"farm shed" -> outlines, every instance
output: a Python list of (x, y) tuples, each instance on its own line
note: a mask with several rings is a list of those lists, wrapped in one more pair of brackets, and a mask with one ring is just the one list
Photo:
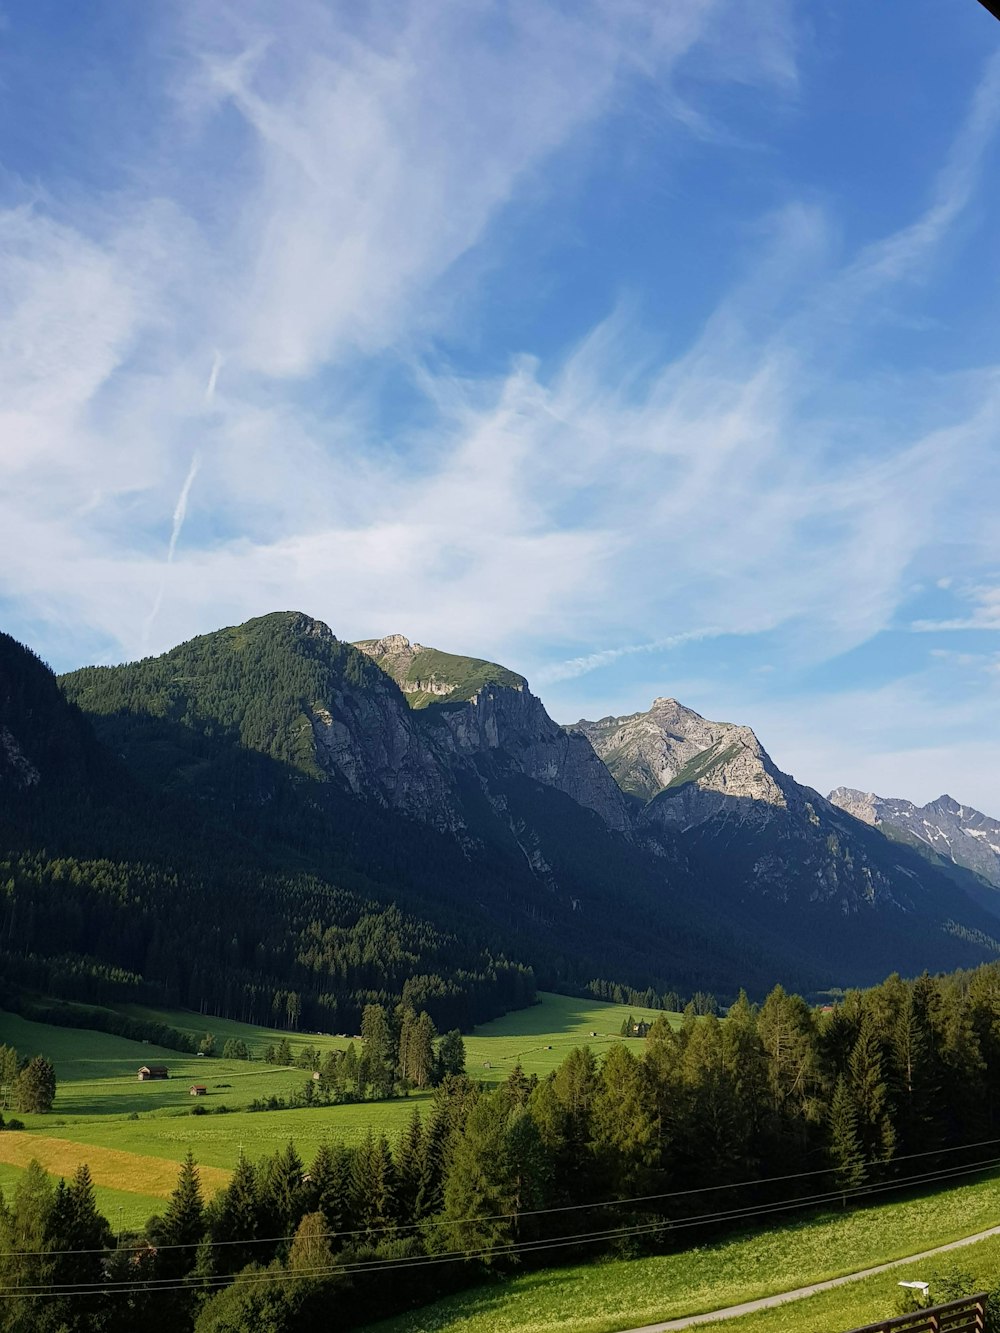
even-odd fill
[(189, 1091), (189, 1095), (197, 1097), (207, 1095), (207, 1087), (204, 1085), (199, 1085), (195, 1084), (190, 1087)]
[(169, 1078), (168, 1066), (162, 1065), (145, 1065), (139, 1068), (137, 1076), (138, 1081), (146, 1081)]

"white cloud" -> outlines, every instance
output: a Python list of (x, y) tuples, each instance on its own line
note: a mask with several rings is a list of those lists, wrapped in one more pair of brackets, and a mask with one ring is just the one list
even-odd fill
[(709, 628), (693, 630), (647, 642), (594, 651), (584, 655), (543, 666), (534, 676), (534, 684), (543, 685), (573, 679), (597, 669), (610, 665), (626, 657), (668, 650), (675, 647), (719, 637), (721, 631)]
[(1000, 630), (1000, 586), (979, 586), (967, 591), (964, 599), (973, 605), (971, 613), (965, 616), (937, 620), (925, 619), (914, 621), (910, 627), (917, 632), (929, 632), (975, 630)]
[[(523, 356), (494, 381), (452, 378), (425, 352), (430, 331), (450, 314), (456, 260), (488, 245), (510, 201), (543, 188), (544, 167), (622, 105), (633, 79), (661, 80), (666, 110), (682, 108), (670, 85), (679, 60), (698, 55), (700, 76), (792, 90), (797, 75), (785, 6), (756, 7), (752, 43), (732, 26), (747, 7), (733, 3), (474, 6), (430, 2), (375, 11), (294, 4), (275, 25), (271, 6), (191, 7), (181, 54), (177, 161), (163, 180), (191, 179), (171, 204), (157, 199), (162, 164), (145, 163), (148, 197), (99, 201), (84, 233), (41, 203), (0, 214), (0, 586), (29, 613), (64, 659), (84, 626), (101, 632), (115, 655), (132, 656), (282, 606), (325, 617), (346, 638), (400, 629), (422, 640), (519, 664), (532, 656), (550, 685), (716, 635), (781, 631), (781, 662), (830, 658), (892, 623), (920, 556), (959, 530), (973, 567), (996, 555), (998, 376), (988, 367), (938, 379), (855, 370), (849, 387), (838, 364), (857, 330), (883, 318), (897, 285), (929, 269), (973, 199), (998, 116), (998, 62), (991, 63), (926, 208), (913, 223), (835, 263), (835, 220), (815, 204), (790, 203), (767, 220), (745, 281), (729, 292), (687, 350), (665, 359), (637, 301), (626, 301), (554, 369)], [(812, 705), (792, 701), (748, 715), (737, 692), (706, 711), (753, 722), (778, 759), (807, 782), (864, 785), (927, 799), (923, 774), (990, 809), (987, 764), (972, 712), (936, 711), (961, 733), (950, 758), (946, 733), (907, 750), (904, 730), (941, 700), (930, 688)], [(365, 372), (386, 348), (410, 363), (427, 405), (419, 426), (385, 439)], [(990, 584), (964, 623), (997, 627)], [(919, 389), (933, 423), (917, 427), (901, 409)], [(687, 83), (683, 114), (698, 124), (697, 84)]]

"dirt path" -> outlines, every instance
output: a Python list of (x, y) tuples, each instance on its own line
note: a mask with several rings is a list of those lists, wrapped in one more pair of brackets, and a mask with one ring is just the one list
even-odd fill
[(752, 1313), (804, 1298), (845, 1284), (882, 1273), (904, 1264), (916, 1262), (987, 1239), (1000, 1234), (1000, 1225), (967, 1237), (918, 1253), (839, 1277), (815, 1283), (789, 1291), (700, 1314), (682, 1317), (623, 1331), (623, 1333), (667, 1333)]

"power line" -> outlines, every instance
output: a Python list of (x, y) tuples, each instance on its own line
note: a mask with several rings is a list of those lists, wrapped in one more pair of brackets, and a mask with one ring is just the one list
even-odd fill
[[(834, 1168), (827, 1166), (806, 1171), (734, 1182), (617, 1199), (609, 1199), (516, 1212), (501, 1213), (456, 1219), (429, 1218), (376, 1228), (331, 1231), (322, 1234), (324, 1239), (345, 1239), (441, 1226), (453, 1226), (473, 1222), (498, 1221), (590, 1210), (600, 1208), (629, 1206), (752, 1187), (763, 1187), (795, 1180), (831, 1175)], [(117, 1248), (114, 1252), (143, 1252), (151, 1248), (166, 1250), (258, 1244), (281, 1244), (295, 1239), (294, 1233), (289, 1235), (230, 1240), (204, 1239), (200, 1241), (154, 1245), (150, 1241)], [(968, 1144), (926, 1150), (894, 1157), (885, 1162), (871, 1164), (881, 1166), (893, 1166), (898, 1163), (959, 1152), (971, 1152), (976, 1149), (1000, 1144), (1000, 1136)], [(16, 1251), (22, 1257), (98, 1254), (108, 1253), (107, 1247), (91, 1249)], [(914, 1183), (934, 1177), (917, 1175), (888, 1182), (890, 1188), (904, 1188), (907, 1181)], [(862, 1192), (871, 1192), (876, 1186), (865, 1185), (858, 1187)], [(846, 1191), (833, 1190), (831, 1195), (840, 1199)], [(973, 1169), (987, 1169), (988, 1162)]]
[[(862, 1185), (791, 1200), (783, 1200), (742, 1209), (719, 1211), (676, 1221), (664, 1219), (563, 1237), (507, 1242), (500, 1245), (402, 1257), (388, 1260), (375, 1259), (346, 1264), (336, 1263), (316, 1268), (247, 1274), (190, 1276), (180, 1282), (173, 1278), (138, 1278), (128, 1282), (76, 1284), (37, 1284), (0, 1288), (0, 1296), (85, 1295), (117, 1294), (121, 1292), (213, 1289), (239, 1282), (294, 1280), (299, 1277), (407, 1270), (486, 1256), (501, 1257), (584, 1244), (659, 1231), (676, 1231), (713, 1222), (742, 1220), (821, 1206), (825, 1202), (897, 1191), (921, 1182), (940, 1183), (989, 1170), (1000, 1164), (1000, 1157), (983, 1163), (934, 1172), (871, 1186)], [(443, 1225), (460, 1226), (462, 1221), (444, 1221)], [(45, 1252), (36, 1252), (18, 1257), (36, 1257)], [(466, 1219), (484, 1222), (490, 1218)], [(505, 1214), (495, 1218), (524, 1215)], [(62, 1251), (71, 1255), (83, 1251)]]

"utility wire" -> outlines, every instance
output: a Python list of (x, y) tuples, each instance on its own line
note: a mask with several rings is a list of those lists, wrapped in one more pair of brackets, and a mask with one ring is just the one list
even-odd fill
[[(456, 1219), (428, 1218), (412, 1222), (374, 1228), (331, 1231), (323, 1234), (325, 1239), (338, 1239), (422, 1229), (429, 1227), (459, 1225), (469, 1222), (501, 1221), (517, 1218), (534, 1217), (601, 1208), (629, 1206), (752, 1187), (760, 1187), (819, 1176), (830, 1176), (835, 1168), (828, 1166), (807, 1171), (653, 1194), (506, 1213), (501, 1213)], [(256, 1237), (243, 1240), (211, 1240), (155, 1245), (151, 1242), (141, 1242), (128, 1246), (117, 1247), (114, 1252), (142, 1252), (150, 1248), (165, 1250), (198, 1248), (203, 1245), (218, 1247), (231, 1245), (278, 1244), (294, 1240), (294, 1234), (272, 1237)], [(898, 1163), (997, 1145), (1000, 1141), (999, 1137), (968, 1144), (896, 1156), (885, 1162), (871, 1165), (893, 1166)], [(107, 1246), (92, 1249), (17, 1251), (17, 1255), (25, 1257), (107, 1253)], [(904, 1188), (907, 1181), (918, 1182), (926, 1177), (918, 1175), (887, 1182), (891, 1188)], [(858, 1188), (863, 1192), (871, 1192), (876, 1186), (863, 1185)], [(844, 1190), (829, 1191), (832, 1197), (843, 1197)], [(987, 1169), (985, 1164), (973, 1169)]]
[[(663, 1219), (627, 1226), (560, 1237), (508, 1242), (497, 1246), (449, 1251), (439, 1254), (405, 1256), (387, 1260), (376, 1259), (304, 1269), (234, 1275), (192, 1275), (179, 1282), (176, 1278), (138, 1279), (116, 1283), (38, 1284), (0, 1287), (0, 1296), (85, 1295), (116, 1294), (120, 1292), (214, 1289), (236, 1281), (287, 1281), (306, 1276), (382, 1272), (427, 1267), (449, 1262), (464, 1261), (484, 1256), (503, 1257), (662, 1231), (675, 1231), (719, 1221), (743, 1220), (819, 1206), (823, 1202), (896, 1191), (919, 1182), (943, 1182), (995, 1168), (1000, 1158), (983, 1163), (936, 1172), (871, 1186), (864, 1185), (791, 1200), (782, 1200), (748, 1208), (714, 1212), (675, 1221)], [(59, 1253), (79, 1254), (83, 1251), (64, 1251)], [(489, 1218), (466, 1219), (483, 1222)], [(507, 1213), (496, 1218), (516, 1216)], [(461, 1225), (456, 1221), (444, 1225)]]

